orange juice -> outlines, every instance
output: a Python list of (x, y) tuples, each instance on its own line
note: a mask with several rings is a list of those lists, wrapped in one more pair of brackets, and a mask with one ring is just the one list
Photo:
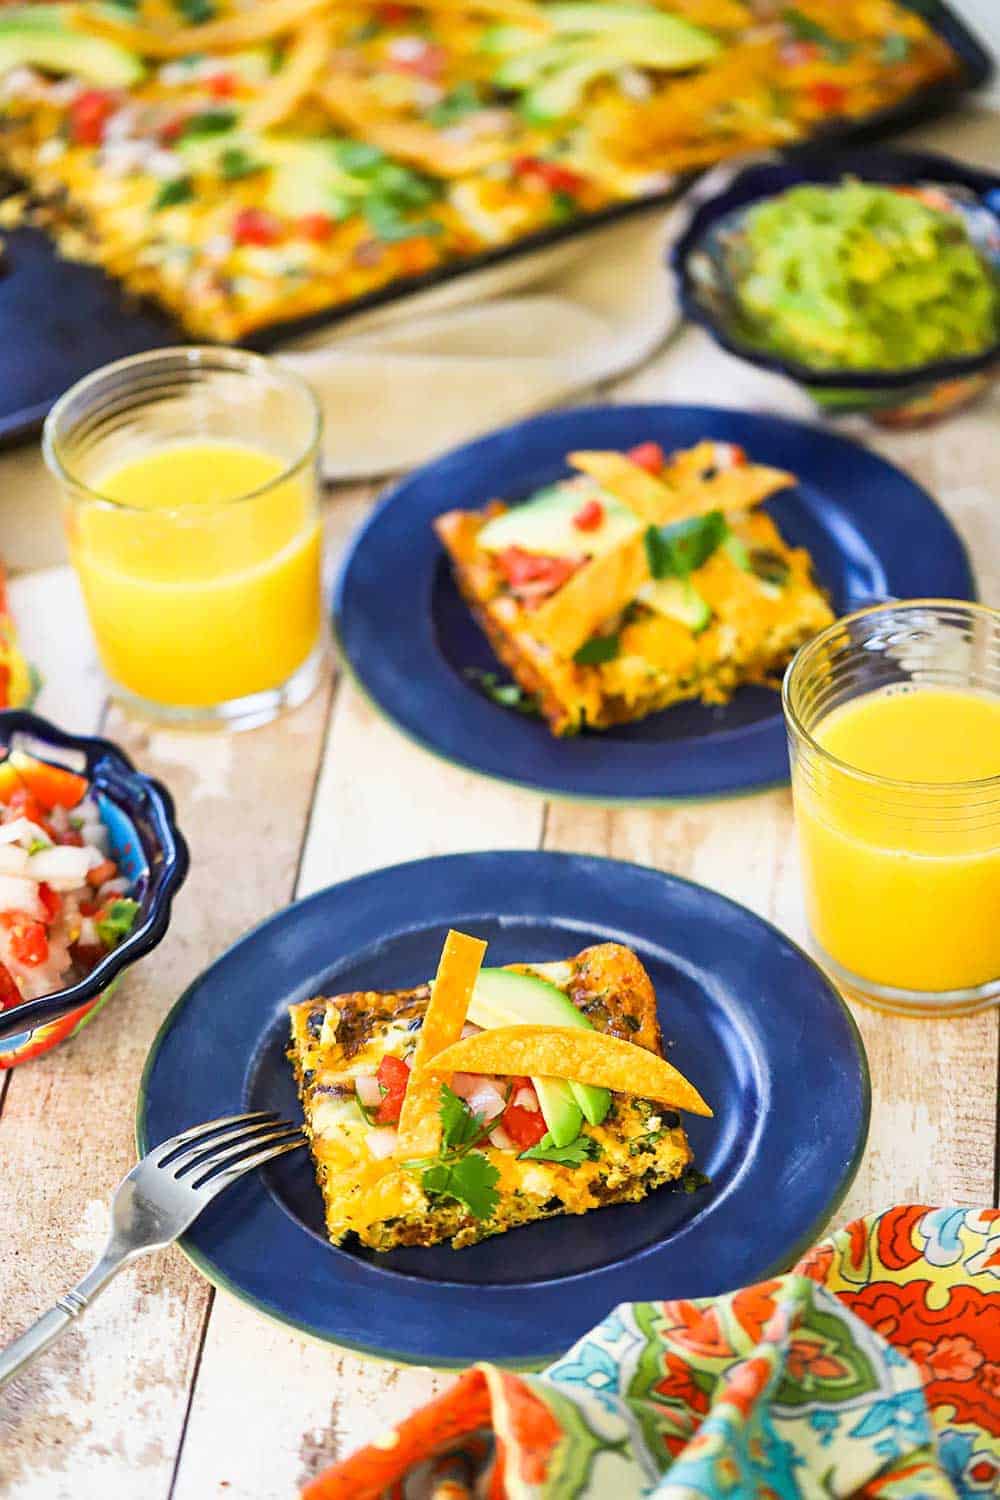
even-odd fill
[(937, 686), (912, 686), (864, 694), (834, 709), (811, 729), (820, 749), (857, 771), (892, 781), (867, 782), (824, 760), (797, 767), (794, 784), (809, 919), (815, 938), (835, 963), (852, 975), (884, 987), (937, 993), (974, 989), (1000, 979), (1000, 784), (990, 790), (981, 783), (1000, 774), (1000, 697)]
[(276, 484), (288, 465), (266, 449), (229, 441), (187, 441), (154, 447), (93, 477), (90, 488), (115, 504), (87, 503), (69, 511), (70, 546), (103, 663), (111, 678), (139, 699), (166, 705), (212, 706), (278, 687), (287, 682), (316, 648), (320, 626), (320, 530), (311, 470), (302, 469)]

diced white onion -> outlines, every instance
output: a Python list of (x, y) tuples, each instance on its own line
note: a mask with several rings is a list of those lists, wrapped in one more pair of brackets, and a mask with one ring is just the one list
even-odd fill
[(6, 875), (0, 877), (0, 911), (16, 910), (24, 912), (33, 919), (40, 920), (45, 916), (45, 910), (38, 895), (38, 887), (35, 881), (31, 879)]
[(102, 904), (108, 899), (126, 894), (129, 889), (129, 882), (123, 877), (117, 877), (103, 883), (97, 893), (97, 901)]
[(384, 1159), (393, 1155), (397, 1147), (398, 1141), (398, 1134), (395, 1128), (389, 1127), (376, 1127), (367, 1132), (366, 1141), (370, 1154), (376, 1159)]
[(356, 1076), (355, 1082), (356, 1092), (361, 1103), (368, 1108), (377, 1107), (382, 1101), (382, 1092), (378, 1080), (374, 1075), (366, 1074)]
[(464, 1039), (480, 1033), (484, 1029), (470, 1022), (466, 1022), (462, 1027), (461, 1038)]
[(72, 890), (85, 882), (88, 870), (95, 864), (95, 850), (68, 845), (50, 847), (32, 855), (29, 861), (29, 873), (34, 880), (47, 882), (54, 890)]
[(0, 826), (0, 844), (23, 843), (26, 847), (36, 841), (40, 841), (48, 844), (52, 841), (42, 828), (25, 817), (18, 817)]
[(81, 917), (79, 930), (76, 942), (87, 947), (97, 945), (101, 942), (96, 923), (92, 917)]
[(27, 872), (29, 859), (27, 850), (17, 845), (0, 845), (0, 875), (24, 876)]
[(487, 1080), (480, 1079), (478, 1087), (466, 1096), (466, 1102), (473, 1113), (479, 1115), (486, 1121), (492, 1120), (502, 1114), (505, 1108), (505, 1098), (495, 1084)]
[(488, 1138), (491, 1145), (498, 1149), (507, 1150), (513, 1149), (514, 1144), (512, 1139), (503, 1127), (498, 1124), (490, 1133)]
[(538, 1099), (533, 1089), (525, 1087), (521, 1087), (514, 1096), (513, 1101), (514, 1105), (521, 1108), (532, 1111), (537, 1112), (539, 1108)]

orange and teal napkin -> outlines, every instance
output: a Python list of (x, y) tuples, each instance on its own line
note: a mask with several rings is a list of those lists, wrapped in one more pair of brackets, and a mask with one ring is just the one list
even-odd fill
[(1000, 1211), (901, 1206), (853, 1223), (810, 1251), (789, 1274), (713, 1299), (622, 1304), (541, 1375), (516, 1375), (488, 1363), (470, 1369), (446, 1392), (375, 1443), (317, 1477), (303, 1490), (303, 1500), (743, 1500), (800, 1500), (851, 1496), (882, 1500), (977, 1500), (1000, 1495)]

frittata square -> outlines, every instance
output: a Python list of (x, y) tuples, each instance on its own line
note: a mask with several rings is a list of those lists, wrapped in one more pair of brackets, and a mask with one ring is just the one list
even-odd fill
[[(463, 1203), (425, 1193), (420, 1172), (386, 1150), (385, 1136), (396, 1133), (379, 1123), (381, 1108), (393, 1103), (393, 1070), (382, 1065), (391, 1058), (397, 1071), (413, 1052), (430, 996), (429, 984), (405, 991), (353, 993), (307, 1000), (290, 1008), (292, 1042), (289, 1054), (296, 1074), (331, 1241), (338, 1245), (352, 1232), (365, 1245), (379, 1251), (450, 1241), (455, 1249), (536, 1220), (641, 1199), (657, 1187), (682, 1178), (693, 1157), (678, 1115), (644, 1099), (614, 1093), (602, 1123), (581, 1122), (575, 1145), (555, 1160), (523, 1155), (525, 1140), (538, 1140), (545, 1127), (531, 1081), (454, 1075), (451, 1086), (467, 1098), (470, 1109), (488, 1111), (491, 1091), (500, 1098), (489, 1134), (477, 1148), (498, 1173), (496, 1209), (479, 1218)], [(625, 946), (608, 942), (585, 949), (572, 958), (554, 963), (512, 965), (496, 973), (539, 980), (558, 991), (584, 1024), (663, 1056), (653, 984), (639, 959)]]

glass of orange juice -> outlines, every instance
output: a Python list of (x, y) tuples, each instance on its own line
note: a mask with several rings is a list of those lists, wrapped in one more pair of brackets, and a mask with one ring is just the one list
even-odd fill
[(305, 382), (261, 356), (230, 349), (193, 347), (162, 350), (113, 363), (77, 383), (51, 410), (42, 439), (46, 461), (61, 485), (69, 545), (104, 668), (119, 699), (148, 717), (180, 726), (241, 728), (266, 721), (281, 709), (303, 700), (317, 682), (321, 663), (321, 533), (318, 467), (321, 422), (317, 402)]
[(809, 924), (826, 963), (847, 993), (876, 1006), (913, 1014), (963, 1013), (1000, 1002), (1000, 612), (976, 604), (944, 600), (919, 600), (875, 606), (841, 619), (800, 649), (786, 673), (783, 698), (790, 747), (794, 799)]

